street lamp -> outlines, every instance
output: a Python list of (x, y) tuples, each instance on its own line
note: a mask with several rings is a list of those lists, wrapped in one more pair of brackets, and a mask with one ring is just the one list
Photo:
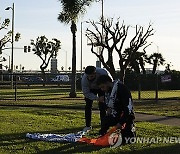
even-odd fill
[(67, 72), (67, 51), (61, 48), (61, 50), (65, 52), (66, 54), (66, 58), (65, 65), (65, 69)]
[(11, 60), (11, 86), (13, 89), (13, 57), (14, 43), (14, 2), (12, 6), (13, 7), (8, 7), (4, 10), (10, 10), (11, 8), (12, 12), (12, 41), (11, 44), (12, 42), (12, 47)]
[[(153, 41), (153, 43), (157, 48), (157, 53), (159, 53), (159, 46), (155, 43)], [(157, 71), (159, 71), (159, 66), (157, 66)]]
[[(101, 11), (103, 11), (101, 13), (102, 17), (101, 21), (102, 19), (102, 25), (103, 25), (104, 17), (104, 0), (100, 0), (96, 0), (96, 2), (100, 2), (101, 1), (102, 7), (101, 5), (102, 9)], [(103, 26), (102, 27), (102, 35), (103, 33)]]
[[(96, 2), (100, 2), (101, 1), (101, 6), (102, 4), (101, 8), (102, 6), (101, 11), (102, 11), (101, 14), (102, 18), (101, 16), (102, 28), (102, 37), (103, 35), (103, 29), (104, 15), (104, 0), (100, 0), (96, 0)], [(97, 67), (101, 67), (101, 61), (100, 63), (99, 59), (97, 59), (96, 64)], [(101, 49), (102, 50), (101, 46), (100, 48), (99, 46), (99, 51), (98, 51), (99, 53)]]
[(81, 24), (81, 66), (80, 64), (81, 71), (81, 75), (82, 75), (82, 71), (83, 67), (82, 69), (83, 65), (83, 23), (90, 23), (87, 21), (82, 21)]

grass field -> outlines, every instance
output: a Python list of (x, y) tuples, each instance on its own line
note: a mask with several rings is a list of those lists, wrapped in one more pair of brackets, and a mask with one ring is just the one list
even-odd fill
[(158, 102), (152, 101), (148, 101), (136, 102), (134, 103), (135, 109), (136, 112), (140, 113), (144, 113), (157, 115), (168, 116), (176, 117), (180, 118), (180, 100), (159, 100)]
[[(10, 89), (0, 89), (0, 105), (11, 105), (38, 107), (55, 108), (72, 109), (84, 109), (84, 103), (83, 96), (81, 92), (77, 92), (78, 98), (74, 99), (72, 99), (68, 98), (69, 90), (70, 89), (63, 88), (65, 89), (59, 88), (44, 88), (42, 89), (18, 89), (17, 95), (18, 101), (13, 101), (14, 97), (13, 99), (14, 90)], [(166, 100), (159, 100), (157, 103), (155, 100), (151, 100), (155, 97), (155, 92), (151, 91), (142, 91), (141, 93), (142, 98), (151, 99), (149, 100), (137, 101), (138, 96), (138, 92), (134, 91), (132, 91), (132, 95), (135, 102), (134, 104), (136, 112), (152, 114), (159, 115), (171, 116), (180, 117), (180, 99), (170, 100), (176, 98), (180, 98), (180, 90), (175, 90), (173, 91), (160, 91), (159, 93), (159, 97), (162, 98), (169, 98)], [(96, 109), (98, 108), (97, 103), (94, 103), (94, 108)]]
[[(64, 109), (64, 110), (56, 108), (24, 107), (12, 107), (8, 106), (4, 107), (0, 106), (0, 153), (4, 154), (9, 153), (47, 153), (51, 154), (60, 153), (98, 153), (96, 154), (103, 153), (133, 153), (137, 154), (142, 153), (147, 154), (156, 153), (154, 154), (167, 153), (178, 154), (180, 150), (179, 144), (166, 144), (162, 143), (154, 144), (156, 143), (149, 144), (145, 143), (143, 144), (137, 143), (116, 148), (106, 148), (96, 147), (91, 145), (75, 143), (54, 143), (39, 141), (32, 140), (25, 138), (25, 134), (28, 132), (32, 133), (36, 132), (45, 133), (59, 133), (57, 134), (65, 133), (74, 132), (78, 131), (82, 129), (84, 125), (84, 113), (81, 111), (70, 110)], [(180, 127), (175, 127), (167, 126), (153, 123), (141, 122), (136, 123), (137, 131), (137, 136), (142, 137), (172, 137), (170, 136), (179, 137), (180, 135)], [(93, 114), (92, 123), (94, 129), (89, 136), (95, 136), (95, 135), (99, 129), (99, 117), (97, 114)], [(77, 105), (79, 100), (76, 100)]]
[[(35, 100), (39, 99), (46, 100), (56, 100), (62, 97), (61, 96), (61, 95), (65, 95), (68, 96), (70, 89), (68, 88), (49, 87), (48, 87), (44, 87), (46, 88), (39, 88), (21, 89), (17, 89), (17, 98), (21, 100)], [(180, 97), (180, 90), (167, 90), (165, 91), (159, 91), (158, 93), (159, 99), (175, 99), (173, 98), (179, 99)], [(0, 89), (0, 100), (6, 99), (10, 100), (14, 99), (14, 90), (12, 89)], [(155, 99), (155, 91), (141, 91), (141, 99)], [(138, 99), (138, 92), (136, 91), (131, 91), (133, 99)], [(82, 92), (79, 91), (78, 93), (78, 97), (83, 97)]]

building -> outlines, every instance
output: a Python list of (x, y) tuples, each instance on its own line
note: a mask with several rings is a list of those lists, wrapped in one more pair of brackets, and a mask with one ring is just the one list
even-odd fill
[(57, 73), (57, 60), (54, 56), (51, 60), (51, 73)]

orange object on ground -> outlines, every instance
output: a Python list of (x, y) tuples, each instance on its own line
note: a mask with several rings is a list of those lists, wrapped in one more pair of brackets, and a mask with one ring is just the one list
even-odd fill
[(109, 138), (111, 134), (117, 130), (117, 127), (114, 126), (113, 128), (109, 130), (106, 134), (100, 137), (93, 139), (91, 139), (84, 137), (77, 141), (79, 142), (91, 144), (93, 144), (97, 146), (105, 146), (103, 147), (111, 145), (109, 143)]

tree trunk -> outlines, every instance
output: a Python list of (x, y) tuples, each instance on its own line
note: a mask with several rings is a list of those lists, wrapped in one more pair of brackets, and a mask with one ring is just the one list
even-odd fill
[(121, 69), (120, 72), (120, 79), (124, 84), (125, 76), (125, 70), (121, 68), (119, 69)]
[(103, 58), (100, 57), (99, 59), (102, 64), (104, 67), (104, 68), (108, 69), (107, 70), (111, 75), (113, 79), (116, 79), (116, 73), (113, 62), (109, 63), (110, 62), (105, 63), (103, 59)]
[(156, 72), (157, 66), (157, 62), (158, 61), (154, 60), (153, 71), (152, 69), (152, 74), (155, 74)]
[(124, 83), (125, 75), (125, 68), (123, 64), (123, 61), (121, 59), (119, 60), (120, 72), (119, 77), (122, 82)]
[(109, 71), (114, 81), (117, 77), (116, 74), (116, 72), (114, 71)]
[(72, 70), (71, 85), (71, 90), (69, 95), (71, 98), (75, 98), (77, 96), (76, 93), (76, 31), (77, 31), (75, 22), (73, 21), (72, 20), (71, 31), (73, 36), (73, 40), (72, 44), (73, 42), (72, 55)]
[(45, 72), (45, 68), (41, 66), (40, 67), (41, 71), (43, 80), (43, 86), (45, 86), (46, 81)]
[(146, 71), (144, 65), (142, 57), (139, 61), (140, 62), (140, 66), (143, 72), (143, 74), (146, 74)]

